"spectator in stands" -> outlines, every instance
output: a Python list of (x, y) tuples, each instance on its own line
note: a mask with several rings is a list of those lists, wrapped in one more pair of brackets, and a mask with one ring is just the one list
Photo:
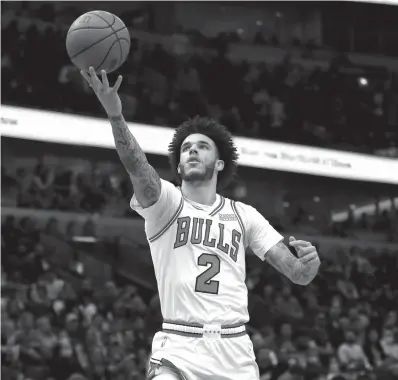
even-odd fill
[(48, 299), (52, 302), (60, 298), (60, 297), (65, 285), (65, 281), (61, 278), (54, 272), (50, 270), (45, 273), (43, 277), (47, 291), (47, 295)]
[(384, 323), (382, 335), (380, 342), (384, 352), (389, 360), (390, 364), (392, 362), (398, 365), (398, 336), (397, 319), (397, 315), (395, 311), (390, 311), (387, 316), (386, 320)]
[(45, 226), (44, 232), (48, 235), (59, 239), (63, 239), (64, 238), (64, 234), (60, 231), (59, 226), (59, 224), (57, 218), (53, 217), (51, 217), (48, 221), (46, 227)]
[(280, 313), (284, 316), (288, 318), (297, 319), (301, 319), (304, 314), (301, 306), (298, 300), (292, 293), (291, 286), (287, 284), (283, 286), (280, 298), (278, 295), (275, 301), (276, 307)]
[(343, 296), (348, 300), (355, 300), (359, 298), (359, 294), (357, 289), (354, 283), (350, 281), (350, 274), (346, 273), (338, 279), (337, 284), (337, 288), (342, 296)]
[(353, 306), (348, 309), (348, 316), (350, 325), (355, 332), (358, 338), (359, 342), (363, 343), (366, 337), (366, 329), (368, 328), (369, 324), (369, 319), (364, 313), (360, 312), (359, 307), (357, 306)]
[(331, 362), (334, 355), (334, 349), (325, 330), (318, 332), (315, 337), (315, 341), (319, 355), (319, 359), (322, 364), (323, 364), (324, 368), (329, 368)]
[(93, 320), (97, 314), (97, 307), (93, 301), (92, 302), (92, 297), (88, 297), (84, 296), (82, 297), (83, 299), (81, 305), (79, 305), (79, 310), (82, 316), (83, 321), (82, 321), (84, 326), (90, 326), (93, 321)]
[(53, 183), (55, 194), (54, 203), (54, 207), (61, 210), (67, 210), (71, 208), (71, 199), (73, 187), (73, 182), (74, 174), (71, 169), (62, 167), (63, 166), (57, 166), (55, 171)]
[(382, 340), (383, 338), (392, 336), (397, 329), (398, 327), (397, 316), (397, 312), (394, 310), (390, 310), (387, 314), (384, 320), (384, 322), (382, 328)]
[(36, 322), (37, 330), (37, 338), (40, 344), (40, 351), (44, 358), (47, 362), (48, 365), (50, 362), (53, 358), (55, 348), (58, 343), (58, 337), (54, 334), (51, 323), (49, 317), (43, 316), (38, 318)]
[(37, 225), (35, 220), (29, 217), (25, 217), (20, 220), (18, 228), (19, 229), (18, 233), (19, 237), (18, 241), (20, 245), (25, 246), (28, 251), (33, 250), (35, 246), (39, 243), (40, 236), (40, 232), (37, 228)]
[(137, 317), (134, 321), (132, 326), (135, 332), (136, 344), (136, 348), (138, 349), (142, 348), (143, 349), (148, 349), (148, 339), (150, 338), (147, 333), (146, 324), (145, 320), (141, 317)]
[(82, 336), (78, 318), (75, 314), (71, 313), (66, 316), (65, 325), (65, 329), (61, 331), (59, 335), (58, 356), (58, 361), (54, 365), (57, 376), (63, 379), (67, 378), (70, 374), (76, 373), (83, 373), (89, 369), (89, 364), (87, 356), (84, 350), (83, 345), (81, 340)]
[(41, 264), (42, 254), (42, 249), (40, 244), (33, 245), (35, 242), (29, 239), (24, 240), (26, 241), (19, 241), (16, 247), (15, 246), (9, 251), (9, 255), (7, 261), (9, 260), (10, 266), (16, 275), (19, 275), (23, 278), (29, 281), (34, 281), (42, 273), (43, 269)]
[(296, 348), (293, 342), (292, 337), (292, 326), (288, 323), (283, 323), (280, 327), (279, 331), (279, 335), (277, 341), (277, 354), (281, 361), (287, 362), (291, 355), (296, 354)]
[(38, 380), (47, 375), (45, 359), (40, 350), (40, 343), (34, 327), (34, 318), (32, 313), (26, 312), (21, 315), (19, 322), (19, 327), (10, 343), (19, 347), (19, 354), (18, 358), (20, 361), (22, 367), (27, 376)]
[(7, 250), (11, 249), (17, 245), (18, 237), (18, 231), (16, 227), (15, 218), (15, 217), (11, 215), (7, 215), (9, 216), (6, 216), (5, 220), (1, 227), (2, 233), (2, 238), (4, 241), (4, 248)]
[(32, 195), (35, 199), (34, 207), (47, 209), (51, 206), (53, 193), (52, 187), (54, 179), (54, 175), (50, 168), (45, 165), (41, 159), (38, 164), (34, 167), (33, 172), (32, 184), (31, 189)]
[(357, 343), (357, 337), (353, 331), (346, 331), (345, 336), (345, 340), (338, 349), (338, 356), (340, 363), (341, 367), (344, 371), (353, 372), (363, 371), (369, 369), (371, 367), (368, 359), (365, 354), (361, 345)]
[(104, 350), (107, 350), (104, 344), (108, 339), (112, 339), (113, 334), (117, 335), (117, 329), (113, 328), (117, 324), (114, 319), (110, 318), (105, 318), (102, 314), (96, 313), (92, 318), (92, 322), (88, 325), (86, 325), (87, 330), (86, 341), (88, 345), (100, 347)]
[[(147, 348), (143, 348), (143, 347), (138, 349), (137, 354), (138, 363), (137, 369), (143, 374), (147, 373), (148, 370), (149, 358), (150, 353)], [(149, 344), (149, 340), (151, 337), (148, 338), (148, 342)]]
[(76, 221), (73, 220), (67, 223), (69, 224), (66, 225), (65, 236), (66, 240), (68, 241), (72, 240), (72, 238), (78, 235), (78, 226), (76, 222)]
[(51, 302), (48, 296), (46, 280), (45, 282), (44, 277), (43, 275), (34, 283), (30, 286), (29, 299), (30, 297), (30, 305), (31, 309), (36, 315), (40, 315), (44, 314), (48, 312), (51, 306)]
[(316, 294), (311, 292), (307, 292), (309, 293), (304, 296), (306, 297), (305, 308), (306, 312), (305, 313), (306, 318), (310, 319), (315, 321), (316, 316), (322, 311), (322, 307), (319, 304), (318, 298)]
[(368, 359), (370, 364), (375, 368), (381, 366), (386, 356), (382, 347), (380, 343), (380, 336), (378, 331), (374, 328), (370, 328), (367, 332), (366, 340), (363, 346), (364, 347), (364, 351)]
[(256, 354), (256, 356), (259, 368), (260, 376), (260, 380), (264, 379), (268, 379), (271, 377), (275, 370), (278, 364), (278, 359), (275, 353), (272, 351), (266, 348), (261, 348)]
[(202, 114), (206, 113), (205, 101), (201, 95), (201, 87), (200, 80), (198, 72), (192, 63), (188, 61), (188, 62), (181, 64), (178, 70), (175, 90), (179, 92), (179, 98), (183, 107), (189, 115), (193, 116), (198, 114)]
[(104, 285), (103, 289), (99, 289), (95, 296), (99, 309), (103, 313), (105, 314), (112, 311), (115, 303), (118, 297), (120, 292), (116, 285), (113, 281), (107, 281)]

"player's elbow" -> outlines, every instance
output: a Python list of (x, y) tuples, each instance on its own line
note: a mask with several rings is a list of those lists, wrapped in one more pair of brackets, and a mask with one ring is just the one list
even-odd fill
[(130, 173), (130, 177), (136, 198), (139, 203), (143, 208), (147, 208), (151, 206), (157, 202), (160, 196), (161, 192), (161, 182), (160, 178), (153, 168), (151, 166), (150, 169), (145, 175), (134, 175)]

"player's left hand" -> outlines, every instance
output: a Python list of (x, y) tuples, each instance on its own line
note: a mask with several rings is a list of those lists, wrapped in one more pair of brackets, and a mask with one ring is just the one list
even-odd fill
[(300, 262), (305, 266), (310, 267), (314, 269), (318, 269), (320, 265), (320, 261), (318, 253), (315, 247), (309, 242), (301, 240), (297, 240), (292, 236), (290, 236), (289, 241), (289, 245), (293, 247), (296, 251), (298, 255)]

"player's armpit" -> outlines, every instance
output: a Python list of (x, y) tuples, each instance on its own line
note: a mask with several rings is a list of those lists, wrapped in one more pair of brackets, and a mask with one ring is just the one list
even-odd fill
[(312, 281), (316, 274), (313, 277), (312, 273), (307, 273), (305, 265), (300, 262), (298, 258), (297, 258), (291, 253), (289, 249), (283, 242), (280, 242), (271, 247), (265, 255), (265, 260), (281, 273), (287, 277), (294, 283), (300, 285), (308, 285)]
[(111, 123), (114, 138), (118, 154), (130, 177), (137, 200), (142, 207), (146, 208), (156, 203), (159, 198), (161, 191), (161, 183), (160, 178), (156, 171), (148, 162), (145, 154), (130, 131), (122, 115), (108, 118)]

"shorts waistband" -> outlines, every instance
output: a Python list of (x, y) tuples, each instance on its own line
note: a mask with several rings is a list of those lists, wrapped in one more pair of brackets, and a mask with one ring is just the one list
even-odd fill
[(208, 337), (214, 338), (218, 337), (225, 338), (230, 338), (243, 336), (247, 333), (246, 329), (246, 325), (241, 323), (234, 325), (208, 324), (203, 325), (199, 324), (185, 323), (168, 321), (164, 321), (162, 325), (162, 331), (164, 332), (171, 333), (183, 336), (194, 337)]

